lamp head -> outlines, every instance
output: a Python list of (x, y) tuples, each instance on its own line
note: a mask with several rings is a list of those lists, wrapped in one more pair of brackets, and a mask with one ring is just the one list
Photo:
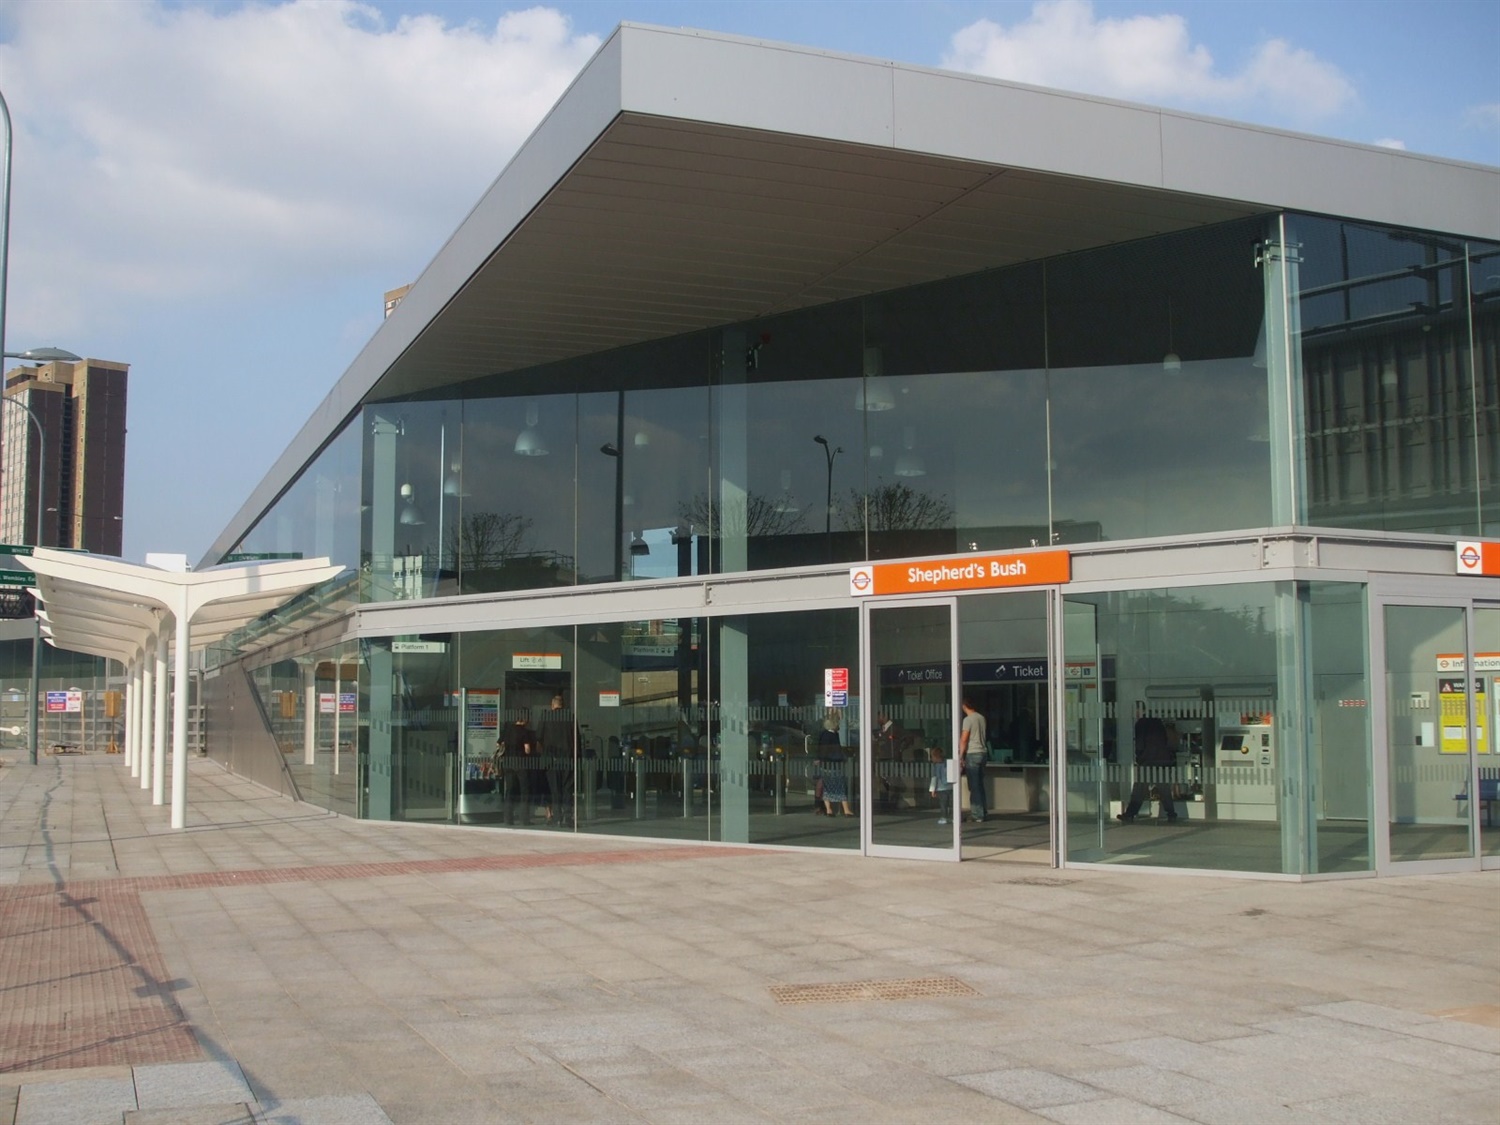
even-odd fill
[(53, 347), (42, 347), (15, 353), (4, 353), (6, 358), (15, 358), (31, 362), (42, 363), (57, 361), (68, 362), (81, 362), (82, 357), (64, 349)]

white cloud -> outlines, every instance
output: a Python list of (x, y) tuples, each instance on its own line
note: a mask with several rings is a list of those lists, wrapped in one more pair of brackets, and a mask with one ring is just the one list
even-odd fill
[(84, 320), (138, 299), (154, 301), (270, 287), (293, 271), (304, 283), (401, 261), (423, 264), (598, 47), (598, 37), (574, 34), (563, 14), (541, 7), (502, 13), (492, 26), (449, 26), (430, 14), (387, 24), (376, 10), (351, 0), (303, 0), (277, 5), (197, 8), (151, 3), (20, 4), (7, 8), (8, 42), (0, 47), (0, 79), (15, 122), (12, 268), (15, 320), (23, 314), (63, 337)]
[(1354, 103), (1357, 94), (1348, 79), (1333, 65), (1278, 38), (1263, 42), (1237, 71), (1223, 71), (1203, 44), (1193, 42), (1185, 18), (1176, 15), (1099, 18), (1088, 0), (1038, 0), (1027, 18), (1007, 27), (984, 18), (956, 32), (942, 66), (1005, 79), (1127, 99), (1240, 112), (1260, 106), (1297, 121), (1328, 117)]
[(1404, 141), (1394, 138), (1379, 138), (1372, 143), (1376, 146), (1397, 150), (1405, 151), (1408, 147)]
[(1469, 126), (1485, 129), (1500, 129), (1500, 103), (1490, 103), (1473, 106), (1468, 109), (1465, 116), (1466, 122)]

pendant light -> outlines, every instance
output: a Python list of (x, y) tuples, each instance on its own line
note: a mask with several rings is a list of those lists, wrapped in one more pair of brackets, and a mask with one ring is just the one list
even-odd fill
[(539, 408), (536, 401), (528, 403), (526, 414), (526, 427), (518, 436), (515, 442), (514, 453), (520, 456), (538, 457), (550, 454), (545, 439), (537, 428), (539, 417)]

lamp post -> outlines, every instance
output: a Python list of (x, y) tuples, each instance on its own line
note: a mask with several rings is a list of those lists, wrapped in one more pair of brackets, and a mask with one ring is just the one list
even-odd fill
[[(6, 310), (11, 187), (12, 125), (8, 104), (0, 92), (0, 121), (4, 130), (3, 156), (0, 160), (0, 356), (42, 363), (56, 360), (76, 362), (80, 357), (58, 348), (44, 348), (18, 353), (5, 352)], [(38, 729), (37, 694), (39, 685), (40, 619), (34, 615), (34, 629), (31, 678), (29, 762), (37, 765), (39, 733)], [(42, 528), (45, 505), (42, 488), (42, 475), (45, 469), (45, 437), (40, 421), (30, 406), (7, 397), (3, 401), (12, 402), (26, 411), (38, 432), (37, 516), (34, 546), (42, 546)]]
[(831, 521), (832, 478), (834, 461), (838, 454), (843, 452), (842, 447), (832, 447), (827, 438), (820, 434), (814, 436), (814, 441), (824, 448), (827, 466), (827, 483), (825, 503), (825, 534), (829, 556), (829, 561), (832, 561)]
[(615, 460), (615, 472), (614, 571), (612, 581), (621, 581), (624, 565), (623, 518), (624, 496), (623, 465), (624, 433), (624, 392), (622, 388), (618, 393), (616, 439), (614, 443), (606, 443), (600, 447), (600, 453)]

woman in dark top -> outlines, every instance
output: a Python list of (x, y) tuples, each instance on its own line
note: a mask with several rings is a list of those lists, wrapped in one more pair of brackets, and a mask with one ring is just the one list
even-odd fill
[(827, 815), (834, 816), (834, 803), (838, 802), (844, 815), (853, 817), (854, 813), (850, 806), (846, 756), (839, 736), (839, 717), (835, 714), (831, 714), (825, 719), (817, 740), (816, 751), (819, 772), (822, 782), (823, 799)]

